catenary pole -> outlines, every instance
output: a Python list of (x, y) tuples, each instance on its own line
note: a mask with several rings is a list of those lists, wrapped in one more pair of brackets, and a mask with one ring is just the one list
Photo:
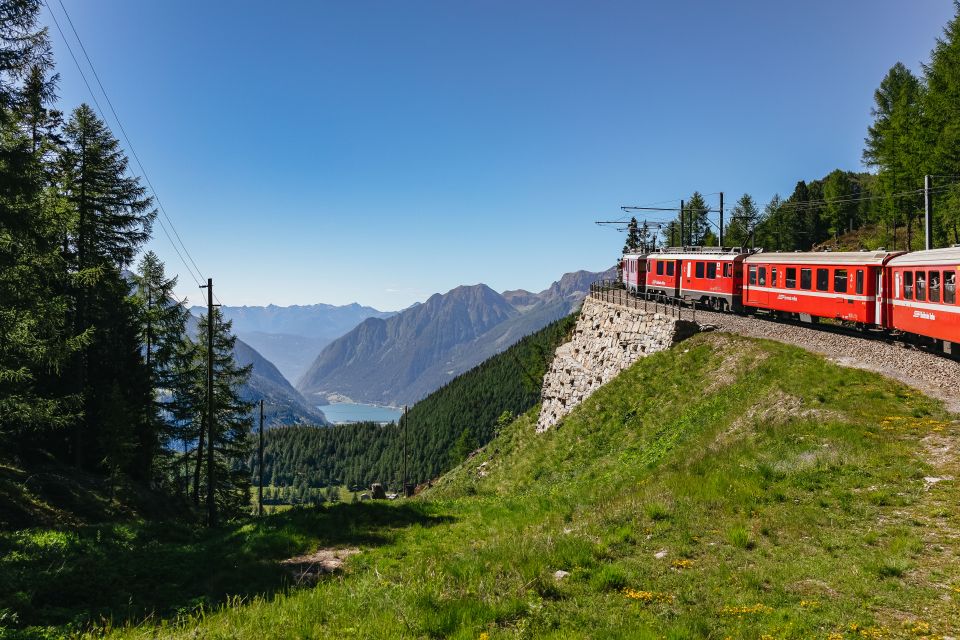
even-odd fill
[(686, 244), (685, 227), (684, 202), (685, 201), (681, 200), (680, 209), (680, 245), (682, 246)]
[(722, 248), (723, 246), (724, 218), (724, 195), (722, 191), (719, 194), (719, 237), (718, 246)]
[(933, 204), (932, 199), (932, 178), (929, 174), (924, 176), (924, 195), (925, 217), (925, 249), (929, 250), (933, 248), (932, 229), (932, 208)]

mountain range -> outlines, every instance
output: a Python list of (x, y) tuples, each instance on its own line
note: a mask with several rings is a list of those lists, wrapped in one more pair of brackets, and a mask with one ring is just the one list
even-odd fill
[[(351, 330), (368, 317), (385, 318), (395, 314), (354, 303), (342, 306), (324, 304), (281, 306), (274, 305), (260, 306), (224, 306), (220, 308), (225, 318), (233, 321), (233, 333), (273, 363), (287, 381), (295, 382), (304, 374), (316, 357), (327, 344)], [(196, 314), (205, 313), (206, 307), (194, 306), (191, 311)]]
[(388, 317), (368, 317), (346, 334), (326, 346), (297, 384), (298, 390), (309, 400), (318, 404), (330, 397), (345, 397), (354, 401), (388, 405), (412, 404), (467, 370), (555, 320), (568, 314), (581, 303), (592, 282), (611, 275), (612, 270), (601, 273), (582, 271), (567, 274), (539, 294), (519, 289), (498, 293), (484, 284), (458, 287), (444, 294), (435, 294), (425, 302)]

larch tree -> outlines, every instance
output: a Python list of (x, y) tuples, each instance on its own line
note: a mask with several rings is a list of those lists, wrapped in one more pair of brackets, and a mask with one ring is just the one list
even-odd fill
[(945, 193), (933, 199), (938, 221), (940, 241), (945, 242), (948, 236), (952, 236), (954, 242), (960, 243), (960, 183), (955, 179), (960, 173), (960, 1), (954, 0), (955, 16), (947, 25), (931, 53), (931, 61), (923, 67), (926, 85), (923, 103), (924, 125), (918, 137), (921, 145), (933, 151), (931, 160), (927, 165), (926, 173), (947, 177), (950, 183)]
[(905, 220), (910, 224), (920, 203), (920, 196), (906, 197), (896, 195), (917, 189), (922, 183), (922, 155), (917, 145), (922, 112), (923, 87), (920, 81), (899, 61), (889, 71), (874, 94), (873, 122), (868, 129), (863, 155), (863, 163), (877, 170), (877, 191), (885, 197), (880, 205), (883, 221), (887, 229), (893, 250), (897, 245), (897, 229)]

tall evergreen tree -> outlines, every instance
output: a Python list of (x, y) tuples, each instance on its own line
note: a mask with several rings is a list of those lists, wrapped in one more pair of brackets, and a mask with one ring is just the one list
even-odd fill
[(703, 196), (696, 190), (685, 205), (686, 218), (685, 233), (689, 244), (697, 246), (707, 246), (715, 243), (716, 236), (711, 231), (709, 222), (708, 213), (709, 208)]
[(919, 145), (920, 141), (922, 86), (919, 80), (899, 61), (889, 71), (874, 94), (873, 122), (869, 128), (863, 153), (864, 163), (878, 170), (877, 191), (887, 197), (881, 201), (880, 207), (883, 221), (890, 232), (890, 246), (895, 249), (897, 245), (896, 229), (907, 219), (911, 221), (920, 203), (920, 195), (909, 198), (894, 196), (918, 188), (922, 183), (922, 154)]
[[(31, 103), (43, 109), (54, 99), (52, 83), (44, 79), (50, 60), (46, 31), (37, 27), (38, 2), (20, 0), (0, 2), (0, 447), (27, 455), (46, 443), (45, 438), (75, 421), (78, 401), (59, 384), (59, 377), (70, 355), (84, 346), (89, 335), (72, 335), (68, 321), (70, 298), (66, 295), (67, 271), (60, 249), (63, 223), (50, 196), (48, 171), (39, 141), (40, 133), (31, 134), (31, 124), (23, 116)], [(33, 68), (32, 87), (23, 82)]]
[(823, 182), (824, 210), (830, 233), (836, 238), (841, 234), (854, 228), (858, 206), (855, 200), (860, 194), (860, 186), (849, 172), (838, 169), (830, 173)]
[(960, 1), (954, 0), (955, 16), (945, 27), (942, 37), (938, 38), (931, 54), (931, 61), (923, 67), (927, 88), (924, 97), (924, 126), (919, 136), (921, 143), (932, 150), (932, 157), (926, 168), (926, 173), (944, 176), (952, 183), (946, 193), (938, 196), (934, 201), (938, 222), (938, 232), (941, 242), (951, 235), (954, 242), (960, 242), (960, 187), (955, 178), (960, 172)]
[[(92, 330), (94, 338), (90, 347), (75, 363), (75, 379), (84, 399), (85, 418), (74, 430), (72, 446), (77, 466), (123, 467), (134, 463), (130, 452), (135, 448), (134, 433), (143, 427), (132, 425), (148, 419), (150, 402), (149, 382), (140, 354), (135, 306), (128, 300), (129, 286), (120, 271), (131, 262), (136, 252), (148, 238), (156, 212), (138, 179), (128, 174), (128, 161), (110, 131), (88, 105), (81, 105), (73, 113), (65, 128), (65, 146), (61, 154), (60, 177), (71, 220), (67, 255), (76, 274), (74, 325), (77, 335)], [(122, 415), (125, 425), (111, 423)], [(124, 404), (122, 408), (115, 405), (120, 395)], [(115, 384), (122, 394), (112, 392)], [(114, 440), (123, 433), (123, 441)]]
[[(198, 387), (182, 393), (183, 402), (200, 402), (195, 405), (177, 409), (201, 418), (193, 423), (200, 428), (195, 432), (193, 500), (199, 505), (201, 496), (206, 495), (209, 477), (205, 475), (207, 468), (207, 449), (212, 443), (215, 465), (214, 477), (215, 497), (218, 513), (227, 518), (238, 516), (246, 510), (249, 504), (250, 477), (246, 462), (251, 446), (252, 414), (253, 404), (242, 399), (239, 388), (248, 381), (253, 365), (239, 367), (233, 356), (236, 338), (231, 332), (232, 322), (224, 320), (220, 311), (215, 309), (213, 315), (214, 328), (213, 337), (214, 401), (215, 413), (214, 436), (212, 442), (208, 439), (206, 380), (205, 376), (188, 375)], [(205, 314), (199, 321), (198, 335), (203, 337), (202, 346), (192, 351), (196, 359), (188, 371), (206, 370), (206, 340), (208, 319)]]
[(623, 251), (624, 254), (638, 251), (642, 249), (644, 244), (643, 240), (641, 238), (637, 219), (633, 216), (627, 226), (627, 235), (624, 246)]
[(759, 210), (751, 195), (745, 193), (740, 197), (732, 210), (729, 224), (725, 232), (725, 239), (729, 245), (734, 246), (749, 247), (753, 243), (754, 231), (759, 220)]
[(164, 447), (171, 434), (173, 417), (169, 409), (170, 390), (177, 381), (175, 366), (178, 353), (185, 335), (185, 327), (188, 311), (176, 300), (173, 292), (177, 279), (166, 277), (164, 266), (154, 252), (148, 251), (140, 260), (138, 271), (134, 276), (135, 289), (133, 294), (136, 305), (139, 329), (139, 339), (143, 347), (144, 361), (154, 404), (145, 421), (141, 423), (138, 435), (138, 454), (133, 471), (134, 477), (148, 482), (154, 479), (154, 459), (168, 450)]

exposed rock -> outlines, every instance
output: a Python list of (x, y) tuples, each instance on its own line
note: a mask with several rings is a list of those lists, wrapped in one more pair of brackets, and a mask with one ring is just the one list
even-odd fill
[(680, 320), (670, 315), (640, 308), (628, 308), (588, 297), (584, 304), (571, 341), (558, 347), (551, 367), (544, 379), (542, 394), (542, 406), (537, 428), (538, 433), (550, 429), (601, 386), (613, 378), (640, 358), (665, 349), (698, 331), (698, 326), (692, 322)]
[(553, 575), (555, 579), (559, 581), (560, 580), (567, 578), (570, 574), (570, 573), (564, 570), (557, 570)]

